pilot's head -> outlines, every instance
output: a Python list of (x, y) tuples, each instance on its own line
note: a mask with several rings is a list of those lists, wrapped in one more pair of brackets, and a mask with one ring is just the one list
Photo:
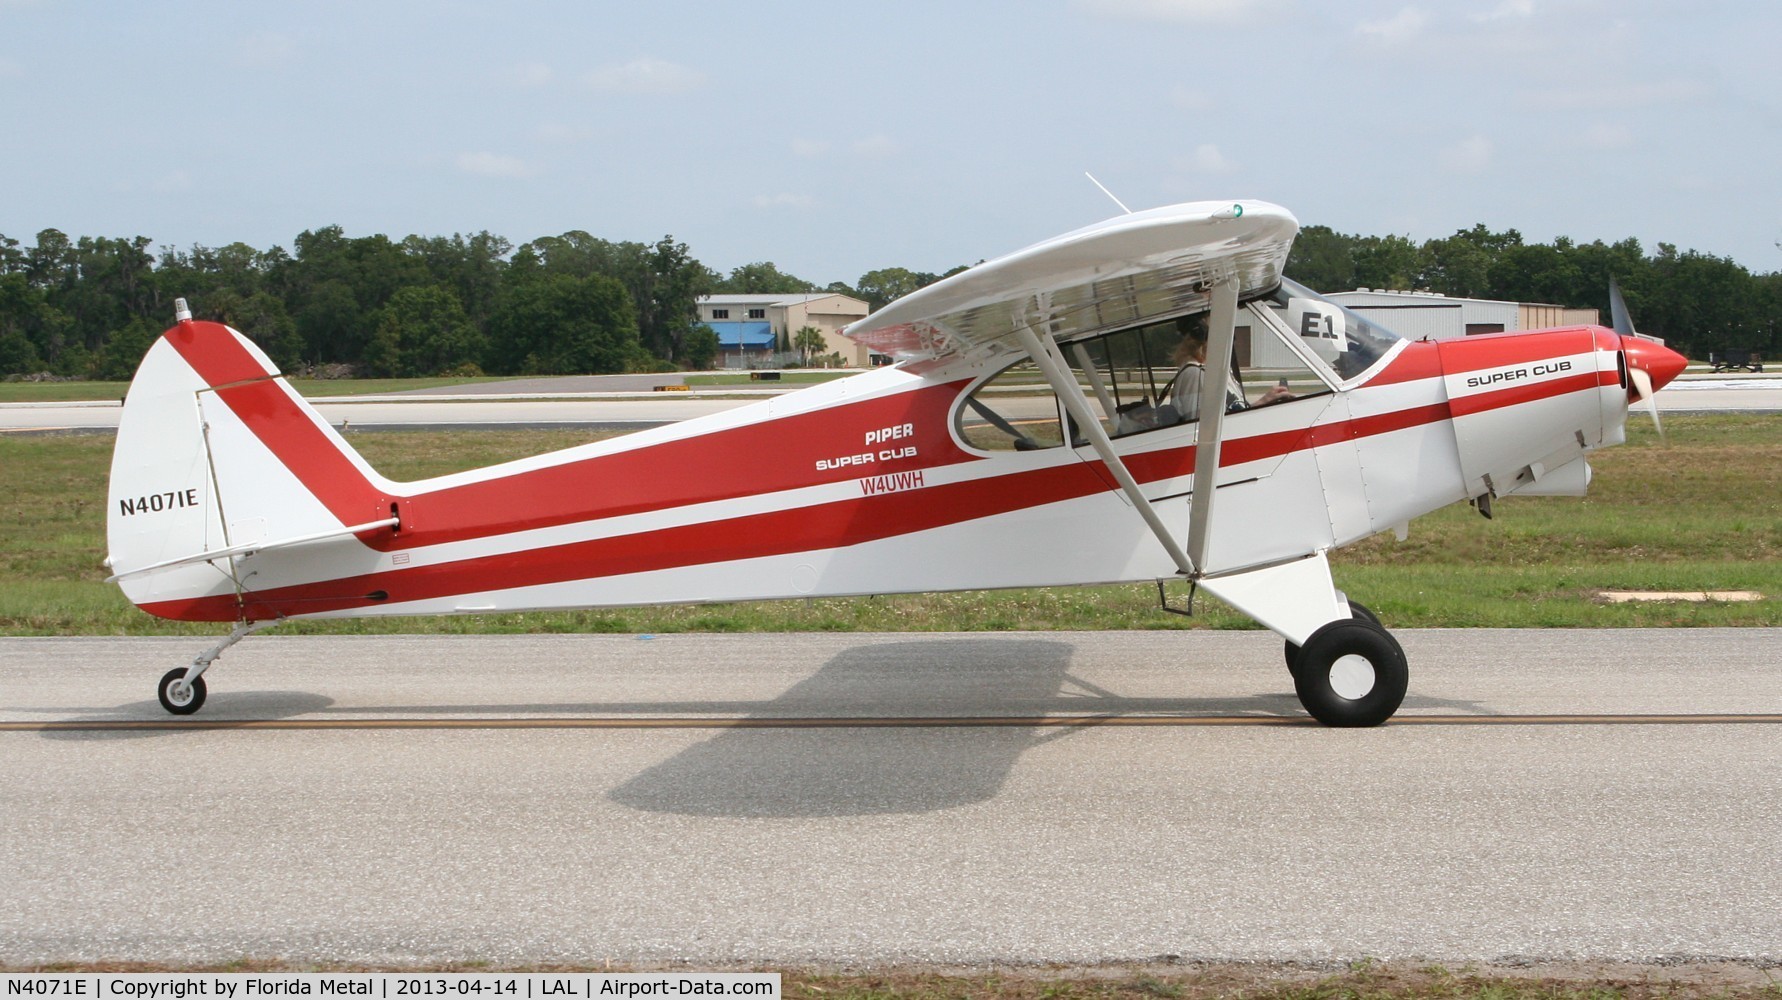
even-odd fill
[(1174, 361), (1178, 366), (1192, 362), (1204, 362), (1208, 336), (1207, 317), (1206, 313), (1198, 313), (1175, 318), (1174, 322), (1178, 332), (1182, 337), (1173, 354)]

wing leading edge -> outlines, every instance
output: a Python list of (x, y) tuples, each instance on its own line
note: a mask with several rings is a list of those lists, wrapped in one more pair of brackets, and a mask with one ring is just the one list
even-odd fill
[(895, 301), (841, 331), (854, 340), (898, 360), (932, 359), (955, 354), (1023, 352), (1020, 331), (1033, 326), (1062, 341), (1208, 307), (1211, 287), (1231, 281), (1237, 284), (1240, 300), (1276, 287), (1299, 223), (1285, 208), (1261, 201), (1183, 203), (1124, 215), (1051, 239), (979, 265)]

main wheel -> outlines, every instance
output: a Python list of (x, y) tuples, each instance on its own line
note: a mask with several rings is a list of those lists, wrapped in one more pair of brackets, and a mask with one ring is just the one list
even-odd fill
[(171, 670), (161, 678), (157, 691), (160, 703), (167, 712), (177, 715), (186, 715), (194, 713), (203, 705), (206, 697), (206, 685), (202, 676), (195, 678), (188, 684), (184, 682), (184, 676), (188, 668), (180, 667)]
[[(1352, 619), (1369, 622), (1383, 630), (1384, 627), (1375, 613), (1360, 603), (1350, 600), (1349, 604)], [(1284, 643), (1285, 662), (1290, 672), (1294, 670), (1301, 647), (1289, 640)]]
[(1325, 624), (1310, 636), (1301, 651), (1293, 671), (1297, 695), (1310, 715), (1330, 727), (1363, 727), (1379, 725), (1389, 719), (1400, 706), (1408, 687), (1408, 666), (1402, 648), (1388, 632), (1369, 621), (1353, 619)]

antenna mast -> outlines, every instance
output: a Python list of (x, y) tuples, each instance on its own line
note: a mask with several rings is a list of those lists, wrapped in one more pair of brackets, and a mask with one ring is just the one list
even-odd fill
[(1085, 170), (1085, 175), (1092, 183), (1112, 200), (1125, 214), (1132, 214), (1132, 210), (1129, 208), (1090, 173)]

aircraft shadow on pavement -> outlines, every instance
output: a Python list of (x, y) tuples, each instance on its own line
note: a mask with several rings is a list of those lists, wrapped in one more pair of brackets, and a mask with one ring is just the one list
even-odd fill
[[(1009, 725), (950, 727), (732, 729), (724, 731), (635, 776), (608, 794), (615, 803), (650, 812), (733, 817), (799, 817), (917, 813), (968, 805), (995, 797), (1023, 752), (1083, 730)], [(749, 714), (755, 719), (1017, 716), (1063, 712), (1116, 715), (1140, 711), (1277, 715), (1300, 711), (1292, 693), (1213, 699), (1127, 699), (1070, 678), (1071, 644), (1037, 639), (986, 638), (934, 640), (865, 645), (842, 652), (811, 676)]]
[[(290, 718), (326, 711), (335, 703), (333, 698), (309, 692), (295, 691), (231, 691), (211, 695), (204, 709), (216, 722), (206, 728), (210, 731), (228, 728), (230, 722), (242, 723)], [(40, 733), (44, 739), (70, 741), (123, 740), (191, 735), (192, 730), (170, 726), (135, 729), (64, 730), (54, 729)], [(170, 718), (155, 700), (127, 703), (106, 714), (93, 714), (68, 719), (73, 723), (100, 723), (141, 721), (164, 722)]]

